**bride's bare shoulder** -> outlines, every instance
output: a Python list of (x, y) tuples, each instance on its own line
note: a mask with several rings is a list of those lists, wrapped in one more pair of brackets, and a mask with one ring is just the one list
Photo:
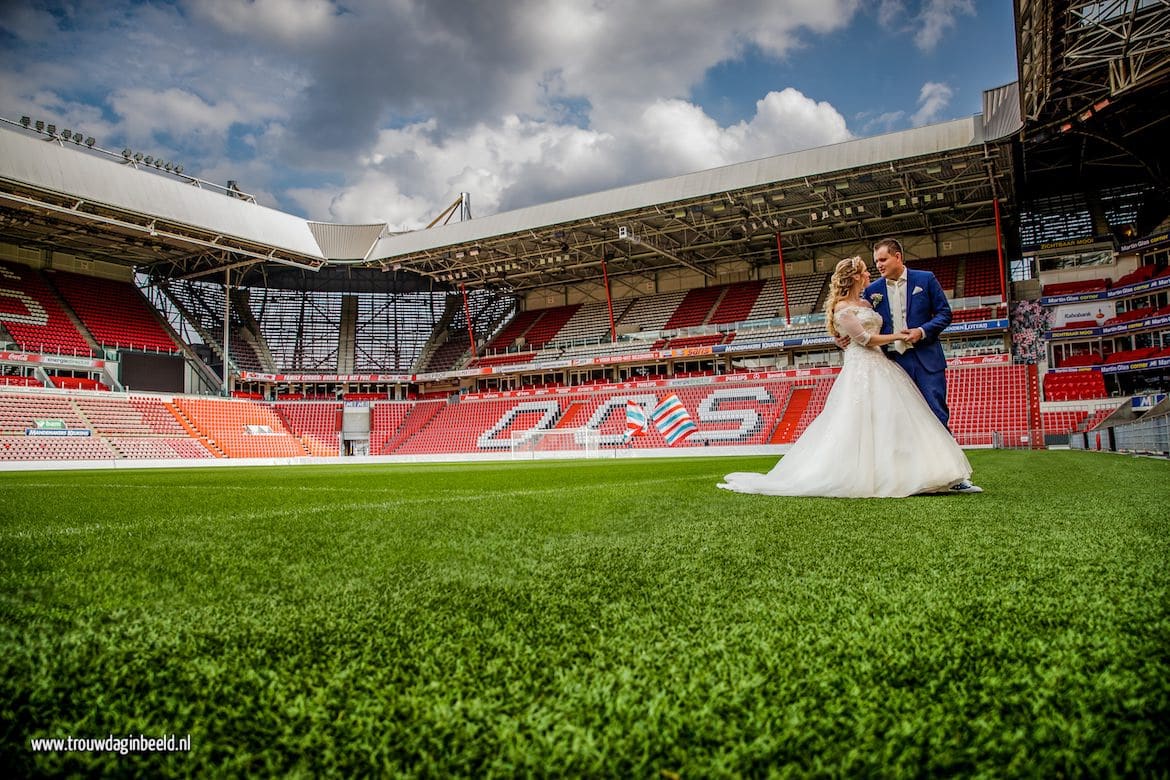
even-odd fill
[(836, 303), (834, 307), (834, 313), (838, 313), (847, 309), (853, 308), (872, 309), (872, 307), (867, 301), (861, 300), (843, 300)]

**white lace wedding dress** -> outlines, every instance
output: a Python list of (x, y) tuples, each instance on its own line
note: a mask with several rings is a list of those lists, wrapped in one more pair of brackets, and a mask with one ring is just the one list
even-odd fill
[(879, 349), (862, 345), (881, 328), (881, 316), (868, 308), (848, 307), (835, 313), (838, 332), (851, 334), (852, 340), (844, 352), (843, 367), (833, 385), (822, 411), (769, 473), (729, 473), (718, 487), (738, 492), (786, 496), (857, 497), (901, 497), (944, 490), (971, 475), (971, 467), (965, 455), (946, 428), (939, 422), (908, 375)]

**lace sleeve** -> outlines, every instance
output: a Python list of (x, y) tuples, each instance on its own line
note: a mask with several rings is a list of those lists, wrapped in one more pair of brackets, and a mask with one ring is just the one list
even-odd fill
[(838, 328), (851, 339), (864, 346), (868, 345), (872, 334), (866, 331), (859, 318), (849, 309), (844, 309), (836, 314)]

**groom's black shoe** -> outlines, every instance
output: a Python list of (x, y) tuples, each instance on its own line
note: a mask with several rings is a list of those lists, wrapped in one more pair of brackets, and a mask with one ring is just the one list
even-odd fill
[(950, 492), (955, 493), (982, 493), (983, 489), (967, 480), (964, 480), (951, 486)]

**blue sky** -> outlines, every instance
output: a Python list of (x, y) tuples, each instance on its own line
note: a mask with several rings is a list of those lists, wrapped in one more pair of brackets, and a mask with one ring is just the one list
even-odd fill
[(1011, 0), (739, 0), (496, 0), (220, 0), (32, 2), (0, 4), (0, 115), (13, 120), (25, 114), (93, 135), (105, 149), (130, 148), (183, 163), (187, 172), (218, 183), (233, 179), (267, 205), (314, 219), (341, 222), (387, 222), (395, 229), (418, 229), (463, 191), (470, 192), (475, 215), (980, 113), (982, 91), (1017, 79)]

